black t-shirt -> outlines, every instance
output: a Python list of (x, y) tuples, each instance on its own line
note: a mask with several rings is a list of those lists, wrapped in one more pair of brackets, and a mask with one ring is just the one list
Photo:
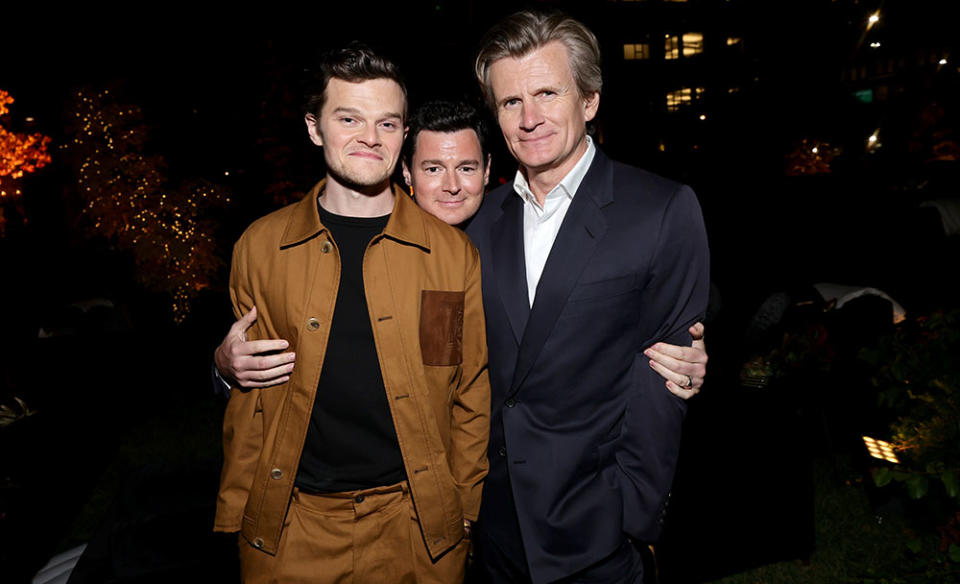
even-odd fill
[(322, 223), (328, 228), (340, 257), (341, 277), (322, 371), (296, 481), (298, 487), (309, 492), (338, 492), (393, 484), (406, 478), (403, 461), (384, 386), (366, 302), (362, 273), (363, 256), (369, 242), (383, 231), (390, 216), (363, 218), (334, 215), (318, 205)]

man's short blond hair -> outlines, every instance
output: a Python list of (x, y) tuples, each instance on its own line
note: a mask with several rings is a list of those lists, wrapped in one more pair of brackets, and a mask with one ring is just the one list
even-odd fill
[(554, 41), (560, 42), (567, 50), (571, 71), (581, 98), (585, 98), (595, 93), (600, 93), (602, 86), (599, 45), (595, 36), (584, 24), (560, 12), (548, 12), (522, 11), (509, 16), (490, 29), (483, 38), (475, 63), (475, 73), (489, 107), (496, 113), (496, 104), (489, 78), (490, 66), (502, 58), (520, 58)]

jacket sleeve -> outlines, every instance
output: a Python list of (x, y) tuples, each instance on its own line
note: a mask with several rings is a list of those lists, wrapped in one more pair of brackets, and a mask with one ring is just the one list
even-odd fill
[(490, 387), (487, 367), (488, 361), (484, 315), (481, 296), (481, 279), (479, 253), (471, 244), (468, 250), (462, 335), (462, 373), (459, 384), (455, 391), (452, 407), (451, 430), (453, 448), (451, 470), (458, 489), (465, 518), (475, 520), (479, 512), (482, 484), (488, 469), (487, 448), (490, 423)]
[[(242, 390), (232, 387), (223, 422), (223, 439), (224, 459), (219, 490), (214, 531), (234, 532), (241, 529), (243, 513), (249, 494), (251, 485), (259, 460), (264, 429), (260, 389)], [(253, 287), (247, 272), (247, 259), (244, 253), (244, 238), (240, 239), (234, 247), (230, 278), (230, 293), (234, 313), (238, 319), (253, 306)], [(252, 340), (262, 335), (256, 322), (247, 332), (248, 339)]]
[(210, 380), (214, 395), (224, 399), (229, 399), (231, 388), (227, 382), (220, 374), (216, 366), (215, 361), (211, 360), (210, 369)]
[[(686, 404), (667, 390), (661, 377), (649, 367), (646, 356), (638, 352), (633, 363), (632, 383), (616, 456), (620, 470), (624, 532), (641, 541), (650, 542), (657, 540), (675, 471)], [(709, 288), (709, 254), (705, 229), (699, 205), (692, 190), (684, 185), (666, 202), (649, 276), (643, 295), (644, 317), (656, 321), (655, 327), (644, 329), (656, 331), (643, 343), (643, 349), (656, 342), (690, 345), (692, 340), (687, 329), (705, 314)]]

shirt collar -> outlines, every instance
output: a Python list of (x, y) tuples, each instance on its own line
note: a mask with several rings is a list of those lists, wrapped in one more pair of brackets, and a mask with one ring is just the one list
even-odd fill
[[(568, 198), (573, 198), (589, 169), (597, 150), (591, 137), (586, 135), (587, 149), (575, 165), (561, 180), (559, 184), (548, 193), (548, 197), (557, 192), (566, 194)], [(514, 189), (525, 201), (540, 207), (522, 171), (518, 168), (514, 181)]]
[[(394, 183), (393, 188), (395, 203), (386, 227), (383, 232), (384, 236), (415, 245), (429, 251), (429, 242), (424, 217), (414, 201)], [(281, 240), (281, 247), (287, 247), (304, 242), (326, 228), (320, 220), (317, 208), (317, 198), (324, 189), (326, 178), (315, 185), (300, 202), (294, 204), (285, 232)]]

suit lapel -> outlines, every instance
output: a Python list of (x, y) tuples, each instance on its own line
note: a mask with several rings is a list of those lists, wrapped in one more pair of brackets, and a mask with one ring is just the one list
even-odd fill
[(523, 335), (510, 393), (516, 391), (523, 382), (535, 362), (552, 330), (571, 292), (599, 242), (606, 232), (607, 223), (601, 208), (613, 201), (611, 166), (607, 158), (598, 150), (588, 172), (578, 189), (565, 216), (548, 257), (538, 285), (535, 300)]
[(523, 336), (530, 311), (527, 288), (525, 264), (523, 249), (523, 227), (522, 200), (514, 193), (510, 193), (502, 204), (503, 213), (491, 228), (494, 263), (494, 269), (498, 290), (512, 330), (518, 345)]

